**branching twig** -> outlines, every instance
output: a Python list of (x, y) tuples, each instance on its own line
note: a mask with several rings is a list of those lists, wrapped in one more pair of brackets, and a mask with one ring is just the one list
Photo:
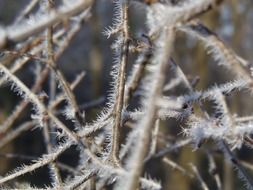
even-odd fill
[(41, 18), (31, 26), (30, 27), (22, 26), (23, 27), (18, 29), (20, 30), (12, 30), (8, 28), (6, 29), (1, 28), (0, 31), (1, 35), (0, 40), (0, 48), (2, 48), (7, 45), (11, 43), (16, 43), (21, 41), (27, 38), (40, 32), (46, 28), (51, 26), (58, 22), (64, 20), (62, 19), (67, 18), (76, 14), (90, 7), (93, 1), (91, 0), (79, 0), (79, 1), (71, 6), (67, 7), (62, 6), (64, 7), (59, 8), (59, 10), (50, 12), (48, 15), (43, 18)]

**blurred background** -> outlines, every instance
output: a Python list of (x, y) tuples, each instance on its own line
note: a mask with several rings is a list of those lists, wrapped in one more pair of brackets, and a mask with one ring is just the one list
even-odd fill
[[(106, 28), (112, 24), (113, 8), (113, 3), (109, 0), (96, 0), (91, 12), (92, 15), (89, 21), (85, 22), (80, 30), (73, 39), (66, 50), (57, 62), (57, 64), (66, 77), (68, 81), (73, 81), (76, 75), (85, 70), (86, 75), (74, 92), (80, 104), (87, 103), (97, 99), (101, 100), (100, 105), (86, 110), (86, 117), (88, 121), (92, 121), (101, 108), (106, 102), (110, 87), (111, 78), (110, 73), (113, 63), (113, 54), (111, 48), (112, 38), (108, 39), (102, 33)], [(242, 1), (234, 0), (227, 0), (220, 7), (205, 14), (200, 18), (204, 24), (217, 33), (227, 46), (231, 47), (235, 52), (247, 60), (252, 63), (253, 59), (253, 1), (249, 0)], [(186, 36), (182, 33), (178, 33), (175, 44), (175, 48), (172, 56), (189, 78), (190, 79), (198, 76), (200, 80), (196, 87), (198, 89), (206, 89), (214, 84), (219, 84), (230, 80), (235, 77), (222, 67), (217, 66), (211, 56), (206, 53), (203, 45), (190, 36)], [(44, 143), (42, 138), (40, 129), (35, 129), (31, 132), (25, 132), (13, 141), (0, 149), (0, 175), (4, 175), (7, 172), (23, 163), (30, 163), (30, 160), (18, 158), (6, 158), (5, 153), (12, 153), (37, 157), (41, 155), (45, 150)], [(172, 190), (180, 190), (199, 189), (197, 182), (182, 174), (159, 160), (155, 160), (147, 163), (146, 169), (151, 176), (161, 181), (165, 189)], [(190, 171), (189, 163), (194, 163), (199, 169), (201, 174), (211, 189), (216, 189), (215, 184), (208, 171), (208, 162), (204, 150), (193, 151), (191, 146), (189, 145), (168, 155), (169, 158)], [(218, 153), (214, 156), (218, 166), (218, 171), (221, 177), (224, 190), (231, 190), (244, 189), (243, 183), (238, 179), (237, 174), (228, 162), (224, 161), (223, 156)], [(30, 0), (0, 0), (0, 24), (4, 26), (11, 25), (16, 17)], [(135, 38), (139, 38), (141, 34), (146, 33), (145, 24), (145, 9), (140, 3), (132, 3), (129, 8), (130, 14), (130, 25), (131, 35)], [(228, 105), (232, 113), (236, 113), (241, 116), (252, 115), (252, 102), (247, 92), (239, 93), (227, 98)], [(6, 87), (4, 86), (0, 88), (0, 121), (1, 123), (6, 119), (20, 99)], [(33, 173), (20, 178), (21, 181), (31, 181), (32, 184), (42, 188), (44, 183), (49, 183), (48, 170), (46, 167)], [(181, 129), (179, 123), (173, 120), (162, 123), (161, 128), (162, 138), (172, 138), (172, 141), (176, 139)], [(16, 74), (29, 86), (33, 75), (34, 62), (31, 62)], [(61, 161), (73, 166), (78, 158), (78, 155), (74, 148), (61, 155)], [(239, 159), (252, 163), (253, 154), (249, 148), (243, 147), (241, 150), (236, 152)], [(30, 108), (29, 106), (16, 122), (13, 127), (25, 121), (30, 119)], [(128, 70), (130, 71), (135, 59), (137, 55), (131, 54), (129, 61)], [(185, 93), (187, 90), (180, 86), (176, 91), (170, 92), (177, 94)], [(158, 145), (158, 149), (165, 146), (161, 141)], [(250, 175), (253, 176), (253, 172), (249, 171)], [(55, 3), (59, 3), (62, 1), (58, 0)], [(209, 142), (205, 146), (209, 147)]]

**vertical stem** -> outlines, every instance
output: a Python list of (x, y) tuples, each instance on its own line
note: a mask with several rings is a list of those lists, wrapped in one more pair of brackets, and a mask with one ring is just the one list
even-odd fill
[(120, 61), (120, 66), (118, 75), (117, 80), (117, 89), (116, 100), (113, 112), (114, 120), (114, 122), (112, 134), (112, 146), (110, 156), (111, 162), (112, 160), (114, 164), (119, 165), (119, 150), (120, 142), (119, 144), (120, 137), (121, 117), (124, 104), (125, 79), (126, 69), (128, 59), (129, 49), (129, 39), (128, 20), (128, 0), (124, 1), (122, 6), (123, 6), (122, 10), (123, 12), (123, 23), (122, 27), (123, 37), (123, 42), (121, 50)]
[[(47, 41), (48, 65), (51, 69), (52, 70), (51, 77), (56, 78), (57, 78), (62, 87), (62, 88), (68, 99), (70, 105), (74, 111), (74, 116), (76, 119), (79, 125), (79, 127), (84, 125), (85, 121), (84, 115), (80, 110), (75, 98), (74, 94), (73, 94), (69, 85), (64, 76), (57, 67), (57, 66), (55, 63), (53, 48), (52, 29), (52, 27), (48, 27), (47, 32)], [(48, 10), (52, 9), (53, 7), (54, 0), (47, 0), (48, 2)], [(55, 86), (55, 84), (51, 84), (50, 82), (50, 87), (51, 85)]]
[[(53, 29), (52, 27), (48, 27), (46, 33), (46, 41), (47, 59), (49, 64), (52, 65), (54, 64), (54, 59), (53, 40)], [(45, 140), (46, 150), (47, 148), (47, 153), (51, 153), (53, 148), (52, 147), (52, 141), (50, 133), (51, 129), (52, 122), (50, 120), (46, 122), (44, 128), (43, 127), (43, 132)], [(59, 170), (56, 165), (55, 161), (54, 161), (49, 165), (50, 167), (50, 169), (53, 173), (53, 181), (59, 189), (61, 186), (62, 182)], [(50, 74), (50, 102), (55, 96), (55, 77), (53, 71), (51, 71)], [(52, 0), (47, 0), (47, 9), (49, 12), (52, 8), (53, 10), (53, 5), (54, 1)]]
[(233, 168), (231, 164), (232, 163), (227, 162), (227, 160), (223, 160), (223, 175), (224, 177), (223, 182), (223, 186), (224, 190), (234, 190), (234, 179), (233, 181), (234, 177)]
[(159, 108), (157, 104), (157, 101), (162, 95), (163, 88), (165, 81), (166, 72), (169, 66), (168, 62), (169, 56), (171, 52), (174, 36), (174, 31), (173, 27), (162, 31), (159, 37), (155, 42), (156, 49), (153, 55), (152, 65), (156, 67), (152, 74), (152, 83), (147, 94), (149, 94), (147, 102), (150, 102), (145, 106), (146, 111), (138, 126), (140, 126), (140, 134), (136, 144), (135, 153), (129, 162), (134, 163), (134, 168), (130, 172), (130, 176), (128, 179), (128, 183), (125, 189), (139, 189), (139, 177), (141, 176), (145, 159), (148, 153), (151, 141), (151, 136), (152, 129), (155, 124), (156, 119)]

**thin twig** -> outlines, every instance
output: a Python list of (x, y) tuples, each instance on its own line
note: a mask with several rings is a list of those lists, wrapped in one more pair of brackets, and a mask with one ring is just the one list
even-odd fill
[(181, 166), (179, 165), (175, 162), (165, 157), (163, 158), (163, 162), (167, 164), (171, 167), (173, 168), (171, 169), (175, 169), (182, 173), (183, 175), (188, 177), (192, 179), (194, 178), (194, 175)]
[(220, 177), (217, 170), (218, 170), (218, 169), (212, 154), (208, 151), (206, 152), (208, 157), (209, 163), (209, 173), (213, 176), (216, 183), (217, 189), (218, 190), (222, 190), (222, 185)]
[(156, 68), (152, 77), (153, 82), (150, 91), (148, 99), (148, 104), (146, 108), (146, 112), (143, 117), (138, 124), (142, 127), (142, 131), (139, 136), (135, 149), (135, 154), (130, 159), (134, 164), (135, 167), (130, 171), (129, 182), (125, 188), (126, 189), (135, 189), (139, 188), (138, 178), (140, 177), (143, 169), (143, 161), (147, 155), (149, 147), (151, 140), (151, 132), (155, 122), (159, 108), (157, 105), (158, 98), (162, 96), (163, 88), (164, 83), (165, 85), (165, 76), (168, 66), (169, 66), (168, 61), (169, 56), (171, 52), (174, 36), (174, 28), (169, 28), (162, 32), (157, 40), (157, 44), (155, 44), (157, 49), (155, 50), (154, 54), (161, 54), (156, 59), (156, 57), (152, 60), (154, 65), (156, 65)]
[(38, 4), (39, 0), (31, 0), (28, 5), (24, 8), (26, 9), (23, 9), (19, 16), (16, 18), (15, 22), (17, 23), (19, 22), (27, 16), (37, 4)]
[(119, 165), (119, 150), (120, 142), (119, 144), (120, 138), (120, 129), (122, 121), (122, 114), (124, 103), (125, 80), (127, 62), (128, 62), (129, 45), (129, 41), (128, 10), (128, 0), (124, 0), (122, 6), (122, 11), (123, 18), (122, 29), (123, 43), (121, 48), (120, 57), (120, 62), (118, 76), (117, 75), (116, 101), (114, 107), (113, 113), (114, 121), (112, 131), (112, 145), (110, 154), (110, 158), (113, 163), (117, 165)]
[(50, 12), (46, 17), (42, 19), (41, 16), (39, 20), (29, 27), (25, 27), (21, 28), (18, 30), (12, 30), (8, 28), (6, 29), (1, 28), (0, 31), (1, 35), (0, 36), (0, 47), (1, 49), (5, 46), (11, 43), (16, 43), (21, 41), (24, 40), (30, 36), (31, 36), (35, 35), (40, 32), (46, 28), (51, 26), (58, 22), (70, 17), (88, 8), (92, 5), (93, 0), (79, 0), (71, 6), (65, 7), (64, 6), (55, 11)]
[(10, 131), (0, 139), (0, 149), (10, 142), (12, 141), (22, 133), (22, 132), (27, 131), (29, 130), (37, 124), (37, 122), (33, 121), (30, 121), (26, 122), (22, 124), (15, 129)]
[[(53, 39), (53, 27), (48, 27), (46, 31), (46, 35), (45, 37), (46, 41), (46, 45), (45, 49), (47, 50), (46, 53), (47, 63), (52, 64), (56, 61), (54, 60)], [(51, 153), (53, 150), (52, 141), (53, 143), (54, 139), (52, 139), (52, 135), (49, 133), (53, 130), (51, 126), (53, 126), (53, 122), (50, 121), (52, 120), (48, 120), (44, 123), (45, 125), (43, 128), (44, 141), (46, 146), (46, 153)], [(61, 189), (62, 185), (62, 181), (60, 173), (55, 161), (54, 161), (49, 164), (49, 167), (52, 172), (53, 173), (50, 172), (51, 177), (53, 181), (53, 184), (56, 184), (57, 188), (57, 189)], [(55, 78), (52, 72), (50, 74), (50, 101), (55, 98)], [(53, 5), (54, 1), (52, 0), (45, 0), (46, 5), (46, 9), (49, 13), (53, 9)]]
[(192, 164), (190, 164), (190, 165), (192, 169), (195, 174), (195, 175), (197, 178), (197, 179), (201, 185), (202, 189), (205, 190), (209, 190), (208, 186), (207, 185), (201, 176), (196, 166)]

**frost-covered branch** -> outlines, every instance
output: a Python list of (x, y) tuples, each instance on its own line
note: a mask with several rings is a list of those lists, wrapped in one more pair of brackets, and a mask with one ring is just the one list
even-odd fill
[[(71, 5), (65, 5), (61, 7), (56, 11), (53, 11), (48, 14), (42, 15), (35, 15), (33, 19), (27, 23), (22, 24), (24, 23), (17, 25), (19, 26), (12, 26), (5, 28), (0, 28), (0, 48), (2, 48), (7, 45), (11, 43), (16, 43), (21, 41), (24, 40), (30, 36), (34, 35), (42, 31), (46, 28), (51, 26), (58, 22), (63, 20), (64, 19), (74, 15), (88, 8), (92, 5), (93, 0), (78, 0), (78, 1), (70, 6)], [(33, 22), (32, 23), (34, 24), (27, 24), (29, 23)]]

